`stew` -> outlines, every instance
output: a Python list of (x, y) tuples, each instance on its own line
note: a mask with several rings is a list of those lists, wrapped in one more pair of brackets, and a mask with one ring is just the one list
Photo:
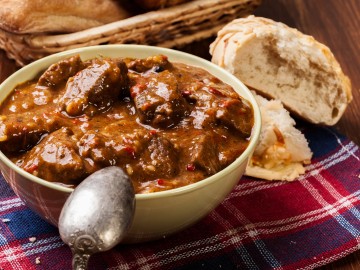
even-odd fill
[(84, 61), (76, 55), (52, 65), (36, 79), (18, 85), (0, 107), (0, 148), (14, 163), (28, 172), (49, 181), (71, 186), (76, 186), (87, 176), (101, 168), (112, 165), (120, 166), (131, 177), (136, 193), (146, 193), (176, 188), (193, 183), (212, 175), (229, 165), (246, 149), (253, 124), (253, 111), (251, 105), (237, 94), (232, 88), (203, 69), (180, 63), (171, 63), (164, 55), (157, 55), (144, 59), (122, 58), (97, 58)]

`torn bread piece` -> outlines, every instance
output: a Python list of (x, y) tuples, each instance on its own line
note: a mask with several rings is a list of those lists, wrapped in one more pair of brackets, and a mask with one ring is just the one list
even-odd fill
[(318, 124), (333, 125), (338, 122), (352, 98), (350, 79), (344, 74), (339, 64), (328, 47), (315, 40), (312, 36), (306, 35), (297, 30), (282, 23), (260, 17), (251, 16), (234, 20), (219, 31), (216, 40), (209, 46), (213, 62), (231, 72), (245, 84), (263, 95), (280, 100), (289, 111), (312, 123)]
[(312, 154), (307, 141), (304, 135), (299, 130), (295, 128), (295, 122), (279, 100), (268, 100), (258, 95), (253, 92), (260, 109), (262, 117), (262, 128), (258, 144), (252, 156), (249, 161), (245, 174), (254, 177), (269, 180), (279, 180), (292, 181), (305, 172), (304, 164), (308, 164), (311, 162)]

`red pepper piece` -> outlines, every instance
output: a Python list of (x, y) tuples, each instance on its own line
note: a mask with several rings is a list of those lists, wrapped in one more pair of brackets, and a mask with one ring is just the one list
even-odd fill
[(163, 186), (165, 183), (166, 182), (162, 179), (157, 179), (157, 185)]
[(36, 170), (38, 169), (38, 165), (37, 164), (33, 164), (28, 167), (23, 169), (26, 171), (30, 173), (32, 173)]
[(191, 164), (187, 164), (186, 169), (188, 171), (195, 171), (196, 168), (194, 164), (190, 163)]

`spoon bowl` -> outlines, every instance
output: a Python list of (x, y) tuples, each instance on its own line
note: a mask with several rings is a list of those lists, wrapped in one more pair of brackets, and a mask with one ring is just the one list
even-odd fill
[(119, 167), (111, 166), (102, 169), (90, 175), (76, 187), (66, 201), (60, 215), (59, 222), (59, 230), (61, 238), (71, 249), (73, 253), (73, 269), (86, 269), (87, 263), (90, 256), (95, 253), (105, 251), (110, 249), (119, 243), (125, 236), (133, 220), (135, 207), (135, 193), (130, 179)]

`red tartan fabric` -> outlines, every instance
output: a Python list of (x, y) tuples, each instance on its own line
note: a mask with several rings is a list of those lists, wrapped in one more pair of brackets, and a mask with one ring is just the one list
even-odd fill
[[(360, 245), (360, 152), (358, 146), (331, 129), (306, 125), (302, 127), (314, 153), (314, 159), (307, 169), (307, 173), (294, 182), (270, 182), (244, 177), (222, 204), (197, 224), (179, 233), (160, 240), (147, 243), (130, 245), (119, 245), (109, 252), (94, 255), (89, 261), (89, 269), (286, 269), (312, 269), (343, 257), (359, 249)], [(15, 195), (1, 177), (0, 185), (0, 269), (71, 269), (71, 253), (69, 248), (62, 243), (56, 228), (48, 224), (27, 208), (21, 200)]]

